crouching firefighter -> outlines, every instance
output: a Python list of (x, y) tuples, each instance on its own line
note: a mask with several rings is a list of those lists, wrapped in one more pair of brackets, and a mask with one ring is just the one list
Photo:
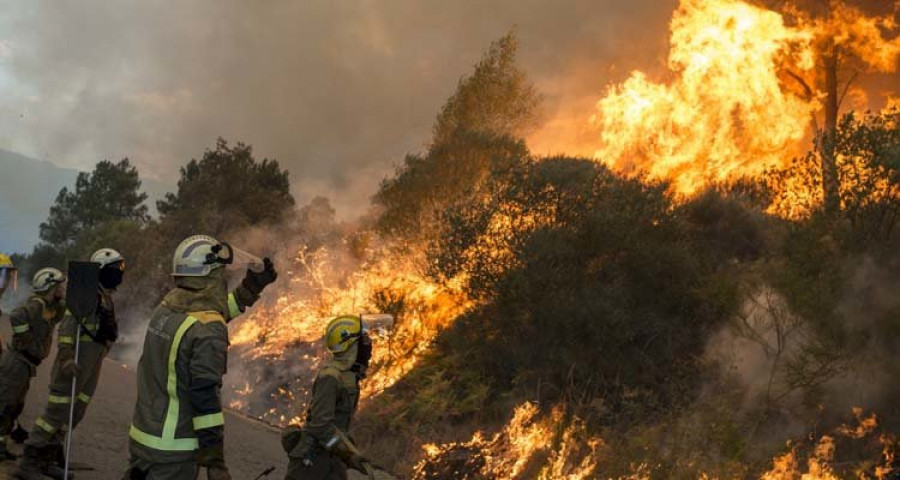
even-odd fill
[(54, 268), (45, 268), (38, 271), (33, 277), (32, 284), (33, 295), (21, 306), (15, 309), (10, 316), (13, 334), (11, 348), (5, 351), (0, 359), (0, 461), (16, 458), (7, 450), (7, 437), (11, 432), (13, 424), (21, 414), (32, 377), (36, 375), (36, 369), (50, 353), (53, 331), (64, 315), (65, 309), (64, 300), (66, 279), (62, 272)]
[(149, 322), (138, 367), (138, 394), (130, 434), (130, 462), (123, 479), (170, 480), (194, 480), (201, 469), (206, 469), (209, 480), (230, 480), (224, 456), (224, 421), (220, 393), (222, 378), (226, 371), (228, 336), (226, 323), (254, 304), (265, 287), (275, 281), (277, 274), (269, 258), (259, 262), (258, 270), (248, 269), (240, 285), (229, 294), (223, 266), (234, 263), (235, 254), (249, 255), (211, 237), (199, 235), (187, 238), (176, 249), (173, 261), (173, 273), (175, 285), (153, 312)]
[[(61, 471), (65, 461), (62, 442), (66, 434), (74, 430), (82, 420), (99, 381), (102, 365), (112, 345), (118, 338), (118, 327), (112, 295), (122, 281), (125, 269), (125, 260), (119, 252), (110, 248), (102, 248), (89, 257), (91, 262), (99, 264), (97, 306), (94, 314), (82, 320), (77, 320), (68, 310), (59, 328), (58, 347), (51, 375), (48, 400), (42, 415), (38, 417), (26, 443), (25, 452), (14, 475), (21, 480), (39, 479), (51, 472), (55, 475)], [(76, 383), (72, 424), (68, 426), (69, 420), (73, 376)], [(75, 358), (75, 341), (80, 330), (78, 358)]]
[(374, 479), (374, 471), (369, 461), (361, 455), (349, 436), (350, 423), (355, 412), (359, 397), (359, 382), (366, 377), (366, 371), (372, 355), (372, 342), (359, 316), (342, 316), (334, 319), (328, 324), (325, 334), (326, 347), (332, 355), (331, 359), (318, 373), (313, 386), (311, 403), (303, 426), (288, 426), (282, 434), (282, 444), (289, 458), (286, 480), (346, 480), (348, 467), (367, 474), (370, 479)]

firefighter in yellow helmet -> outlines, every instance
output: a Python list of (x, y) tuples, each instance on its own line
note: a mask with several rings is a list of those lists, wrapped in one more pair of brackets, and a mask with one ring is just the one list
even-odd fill
[[(17, 277), (18, 271), (11, 258), (4, 254), (0, 253), (0, 299), (1, 299), (6, 290), (10, 288), (14, 290), (17, 288)], [(0, 355), (3, 351), (3, 340), (1, 335), (0, 338)], [(0, 316), (2, 316), (2, 310), (0, 310)]]
[(374, 479), (374, 471), (369, 461), (362, 455), (349, 437), (350, 424), (356, 409), (359, 397), (359, 382), (365, 378), (372, 352), (372, 342), (359, 316), (340, 316), (330, 321), (325, 331), (325, 345), (333, 357), (319, 372), (314, 382), (311, 401), (304, 426), (287, 426), (282, 435), (282, 443), (289, 457), (289, 462), (286, 480), (346, 480), (348, 467), (367, 474), (370, 479)]
[(65, 311), (64, 299), (66, 279), (62, 272), (54, 268), (43, 268), (35, 274), (32, 281), (32, 296), (21, 306), (12, 311), (10, 318), (13, 334), (11, 348), (3, 353), (0, 363), (0, 461), (15, 458), (7, 449), (6, 439), (24, 406), (24, 401), (30, 385), (31, 378), (35, 376), (37, 368), (49, 354), (52, 343), (53, 330), (62, 319)]
[[(90, 261), (99, 264), (99, 289), (97, 295), (97, 308), (94, 315), (83, 320), (81, 324), (77, 363), (75, 357), (75, 338), (79, 322), (68, 312), (59, 326), (58, 347), (51, 375), (47, 404), (42, 415), (37, 418), (25, 446), (25, 453), (15, 474), (18, 479), (40, 478), (39, 474), (51, 470), (56, 474), (64, 464), (62, 441), (67, 431), (73, 431), (82, 420), (99, 381), (102, 365), (112, 345), (118, 339), (118, 327), (112, 295), (122, 282), (125, 269), (125, 258), (117, 251), (110, 248), (103, 248), (91, 254)], [(70, 412), (72, 380), (74, 375), (76, 379), (76, 390), (74, 414), (72, 425), (68, 425)], [(54, 459), (49, 466), (42, 459)]]
[(239, 315), (256, 301), (264, 288), (276, 280), (277, 274), (271, 261), (265, 258), (257, 271), (248, 269), (241, 285), (229, 294), (223, 266), (234, 263), (235, 254), (244, 253), (209, 236), (198, 235), (187, 238), (176, 249), (173, 261), (174, 288), (164, 298), (150, 318), (138, 367), (138, 395), (130, 432), (130, 462), (123, 479), (195, 480), (200, 469), (206, 469), (209, 480), (231, 480), (224, 459), (224, 422), (220, 394), (222, 377), (225, 373), (228, 338), (226, 323)]

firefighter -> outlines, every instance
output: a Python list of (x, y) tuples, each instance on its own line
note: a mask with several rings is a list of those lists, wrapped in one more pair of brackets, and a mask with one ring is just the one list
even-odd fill
[(49, 354), (52, 343), (53, 330), (62, 319), (65, 311), (64, 299), (66, 279), (62, 272), (54, 268), (45, 268), (38, 271), (33, 277), (32, 286), (33, 295), (21, 306), (12, 311), (10, 318), (13, 334), (11, 348), (5, 351), (0, 359), (0, 461), (16, 458), (7, 450), (6, 438), (10, 433), (13, 425), (22, 411), (31, 380), (36, 375), (36, 368)]
[[(102, 248), (90, 256), (90, 261), (100, 265), (98, 299), (96, 313), (87, 319), (77, 320), (68, 311), (59, 328), (58, 348), (51, 375), (48, 400), (43, 415), (37, 418), (25, 447), (25, 453), (15, 474), (18, 479), (42, 478), (41, 473), (61, 478), (64, 461), (62, 442), (67, 431), (73, 431), (83, 418), (98, 383), (102, 365), (112, 345), (118, 338), (118, 327), (112, 294), (122, 282), (125, 269), (125, 260), (119, 252), (110, 248)], [(73, 374), (76, 380), (74, 416), (70, 427), (69, 419)], [(81, 323), (77, 363), (75, 357), (75, 337)]]
[[(15, 290), (17, 286), (17, 276), (18, 272), (16, 267), (9, 256), (0, 253), (0, 299), (1, 299), (6, 290), (11, 287)], [(2, 337), (0, 335), (0, 355), (2, 355), (4, 345)], [(2, 310), (0, 310), (0, 316), (2, 316)]]
[[(4, 254), (0, 253), (0, 300), (6, 291), (11, 287), (14, 292), (17, 291), (18, 270), (11, 258)], [(21, 444), (27, 439), (28, 433), (17, 422), (15, 427), (9, 435), (9, 439), (11, 439), (15, 442)], [(0, 357), (1, 359), (4, 348), (4, 341), (2, 335), (0, 335)], [(8, 455), (0, 453), (0, 461), (3, 461)], [(0, 309), (0, 318), (3, 314), (2, 309)]]
[(347, 480), (347, 467), (355, 469), (368, 475), (369, 479), (374, 479), (374, 472), (370, 463), (358, 450), (349, 436), (350, 424), (358, 403), (360, 381), (365, 378), (372, 352), (372, 342), (359, 316), (341, 316), (330, 321), (325, 332), (325, 345), (333, 357), (318, 373), (313, 385), (312, 398), (304, 426), (288, 426), (282, 434), (283, 446), (289, 457), (289, 462), (286, 480)]
[(202, 469), (206, 469), (209, 480), (231, 480), (224, 458), (224, 422), (220, 393), (226, 362), (228, 335), (226, 324), (254, 304), (265, 287), (275, 281), (277, 274), (271, 261), (267, 257), (258, 271), (248, 269), (240, 285), (228, 294), (224, 266), (234, 263), (236, 249), (209, 236), (197, 235), (185, 239), (176, 249), (173, 260), (174, 289), (170, 290), (151, 315), (138, 368), (138, 394), (130, 434), (129, 446), (131, 458), (123, 479), (172, 480), (194, 480)]

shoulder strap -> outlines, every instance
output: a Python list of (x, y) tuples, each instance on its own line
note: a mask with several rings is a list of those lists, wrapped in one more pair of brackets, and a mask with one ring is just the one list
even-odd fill
[(196, 312), (189, 312), (188, 315), (195, 318), (198, 321), (203, 324), (218, 322), (225, 324), (225, 320), (222, 314), (218, 312), (214, 311), (200, 311)]

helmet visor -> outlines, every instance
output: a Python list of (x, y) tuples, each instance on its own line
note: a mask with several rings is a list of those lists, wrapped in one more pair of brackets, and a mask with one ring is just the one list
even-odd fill
[(204, 263), (208, 265), (222, 264), (231, 269), (239, 269), (246, 268), (257, 272), (262, 272), (264, 268), (264, 261), (257, 256), (241, 249), (237, 248), (226, 242), (222, 242), (213, 246)]
[(245, 268), (258, 273), (263, 271), (264, 267), (263, 259), (253, 254), (235, 247), (232, 247), (233, 260), (232, 264), (234, 268)]
[(0, 290), (5, 290), (11, 288), (15, 291), (17, 290), (18, 271), (15, 269), (3, 268), (5, 269), (0, 269)]

